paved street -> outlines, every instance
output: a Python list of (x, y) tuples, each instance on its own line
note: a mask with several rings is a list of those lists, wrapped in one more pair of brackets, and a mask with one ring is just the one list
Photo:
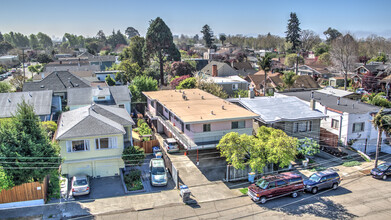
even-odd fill
[(97, 216), (97, 219), (215, 219), (258, 219), (263, 218), (282, 219), (293, 219), (302, 218), (311, 219), (318, 218), (341, 219), (361, 218), (368, 219), (388, 219), (391, 214), (391, 178), (386, 181), (378, 180), (368, 176), (365, 176), (344, 181), (338, 190), (332, 190), (322, 191), (315, 195), (307, 193), (301, 195), (297, 198), (286, 197), (269, 201), (263, 205), (253, 203), (248, 197), (242, 197), (231, 199), (203, 203), (191, 206), (185, 205), (174, 206), (136, 212), (128, 212), (104, 215)]

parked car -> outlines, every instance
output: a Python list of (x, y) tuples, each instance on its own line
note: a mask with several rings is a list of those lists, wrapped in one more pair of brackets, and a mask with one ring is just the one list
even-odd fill
[(154, 158), (152, 159), (151, 159), (149, 167), (150, 177), (150, 181), (152, 186), (166, 186), (168, 181), (167, 180), (167, 170), (165, 167), (164, 160), (161, 158)]
[(294, 198), (298, 197), (298, 193), (304, 191), (304, 186), (302, 177), (300, 175), (293, 173), (289, 172), (287, 173), (283, 173), (275, 175), (268, 176), (260, 178), (256, 183), (249, 186), (248, 189), (248, 194), (253, 201), (259, 202), (263, 204), (268, 200), (288, 195), (290, 195)]
[(357, 94), (367, 94), (367, 93), (364, 88), (358, 88), (356, 91)]
[(335, 190), (336, 189), (337, 189), (342, 179), (337, 172), (333, 171), (329, 170), (331, 171), (324, 171), (315, 173), (311, 175), (309, 179), (304, 181), (305, 189), (305, 191), (310, 192), (314, 194), (316, 194), (319, 190), (331, 188)]
[(78, 175), (72, 177), (71, 187), (72, 193), (73, 196), (77, 196), (86, 195), (90, 193), (90, 189), (89, 180), (87, 175)]
[(372, 177), (381, 179), (386, 180), (387, 178), (387, 176), (391, 175), (391, 163), (383, 163), (373, 169), (372, 168), (371, 173)]
[(163, 144), (166, 150), (170, 153), (179, 152), (179, 147), (177, 141), (173, 138), (168, 138), (164, 140)]

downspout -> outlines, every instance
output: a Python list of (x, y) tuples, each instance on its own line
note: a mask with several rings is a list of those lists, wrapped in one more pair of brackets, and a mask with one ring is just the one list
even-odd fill
[(340, 119), (339, 133), (339, 137), (338, 140), (341, 140), (342, 130), (342, 123), (343, 117), (341, 114)]

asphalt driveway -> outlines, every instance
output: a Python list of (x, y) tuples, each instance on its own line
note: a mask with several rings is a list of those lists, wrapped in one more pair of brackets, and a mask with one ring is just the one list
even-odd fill
[(150, 192), (158, 192), (166, 190), (170, 190), (175, 188), (175, 184), (169, 172), (168, 175), (168, 184), (165, 186), (152, 186), (150, 181), (149, 164), (151, 159), (155, 157), (153, 155), (149, 155), (145, 158), (144, 162), (140, 168), (141, 168), (142, 175), (142, 179), (144, 187), (147, 193)]
[(89, 195), (79, 196), (74, 197), (76, 201), (77, 200), (82, 200), (97, 199), (104, 198), (121, 196), (125, 195), (124, 188), (123, 188), (120, 176), (114, 176), (112, 177), (91, 178), (90, 181), (90, 193)]

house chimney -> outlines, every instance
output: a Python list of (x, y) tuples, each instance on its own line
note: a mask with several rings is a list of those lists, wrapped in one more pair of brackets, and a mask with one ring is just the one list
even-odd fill
[(310, 108), (311, 110), (315, 110), (316, 106), (316, 101), (312, 98), (310, 101)]
[(234, 68), (234, 61), (231, 61), (230, 63), (232, 68)]
[(250, 99), (253, 99), (255, 95), (254, 90), (254, 88), (252, 87), (250, 87), (248, 93), (248, 95)]
[(215, 64), (213, 65), (212, 66), (212, 75), (213, 77), (217, 77), (218, 75), (217, 65)]

